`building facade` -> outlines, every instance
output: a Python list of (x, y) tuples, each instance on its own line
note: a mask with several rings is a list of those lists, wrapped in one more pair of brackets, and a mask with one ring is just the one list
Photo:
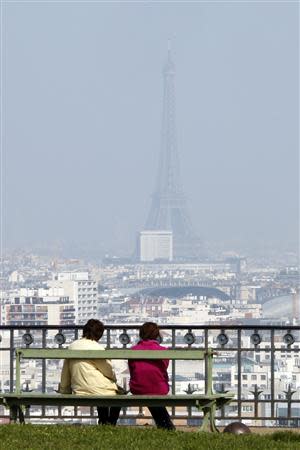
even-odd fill
[(171, 262), (173, 259), (173, 235), (171, 231), (155, 230), (150, 231), (144, 231), (140, 232), (139, 242), (140, 258), (140, 262), (145, 262), (164, 261)]

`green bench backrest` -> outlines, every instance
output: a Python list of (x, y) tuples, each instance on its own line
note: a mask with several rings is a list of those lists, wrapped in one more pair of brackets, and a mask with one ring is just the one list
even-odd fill
[(202, 350), (187, 350), (183, 349), (173, 350), (133, 350), (129, 349), (92, 350), (80, 350), (58, 349), (29, 349), (16, 349), (16, 355), (22, 358), (31, 359), (143, 359), (158, 360), (162, 359), (177, 360), (203, 360), (206, 355), (211, 355), (211, 351), (206, 352)]
[(213, 349), (208, 349), (207, 351), (195, 349), (195, 350), (186, 349), (164, 350), (133, 350), (129, 349), (89, 350), (50, 349), (41, 349), (19, 348), (16, 351), (16, 392), (19, 393), (21, 392), (20, 386), (21, 382), (20, 377), (20, 363), (21, 359), (40, 359), (44, 360), (49, 359), (116, 359), (128, 360), (130, 359), (137, 360), (159, 360), (163, 359), (176, 360), (206, 360), (206, 373), (207, 377), (206, 392), (207, 395), (212, 394), (212, 367)]

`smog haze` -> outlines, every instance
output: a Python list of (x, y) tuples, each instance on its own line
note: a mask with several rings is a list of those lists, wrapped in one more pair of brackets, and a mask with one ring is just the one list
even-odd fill
[(95, 249), (100, 252), (130, 255), (133, 251), (136, 233), (144, 227), (156, 182), (160, 148), (163, 96), (163, 67), (166, 61), (169, 40), (176, 71), (175, 80), (177, 136), (182, 182), (194, 228), (203, 241), (256, 246), (263, 242), (280, 247), (298, 248), (298, 177), (299, 24), (297, 3), (277, 2), (255, 3), (140, 3), (7, 3), (3, 5), (2, 55), (3, 109), (3, 152), (4, 244), (6, 248), (60, 246)]

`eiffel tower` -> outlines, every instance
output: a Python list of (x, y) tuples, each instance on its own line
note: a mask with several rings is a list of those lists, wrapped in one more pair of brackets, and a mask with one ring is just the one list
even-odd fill
[(167, 61), (163, 70), (164, 84), (163, 113), (162, 124), (161, 148), (158, 173), (155, 192), (152, 196), (152, 202), (149, 214), (145, 226), (145, 230), (171, 230), (173, 233), (173, 254), (175, 260), (186, 260), (197, 259), (199, 256), (200, 244), (199, 240), (194, 233), (187, 207), (186, 198), (184, 194), (180, 178), (180, 169), (177, 145), (176, 129), (175, 108), (175, 87), (174, 83), (175, 73), (175, 67), (172, 60), (170, 48), (169, 47)]

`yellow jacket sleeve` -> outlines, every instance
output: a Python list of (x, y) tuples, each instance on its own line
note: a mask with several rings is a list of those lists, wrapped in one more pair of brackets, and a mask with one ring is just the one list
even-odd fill
[(100, 372), (107, 378), (115, 382), (117, 381), (117, 379), (110, 360), (92, 360), (93, 363)]
[(59, 386), (59, 393), (64, 394), (68, 394), (72, 393), (71, 384), (71, 377), (69, 365), (69, 361), (68, 360), (64, 360), (63, 368), (62, 371), (61, 376), (61, 380)]

